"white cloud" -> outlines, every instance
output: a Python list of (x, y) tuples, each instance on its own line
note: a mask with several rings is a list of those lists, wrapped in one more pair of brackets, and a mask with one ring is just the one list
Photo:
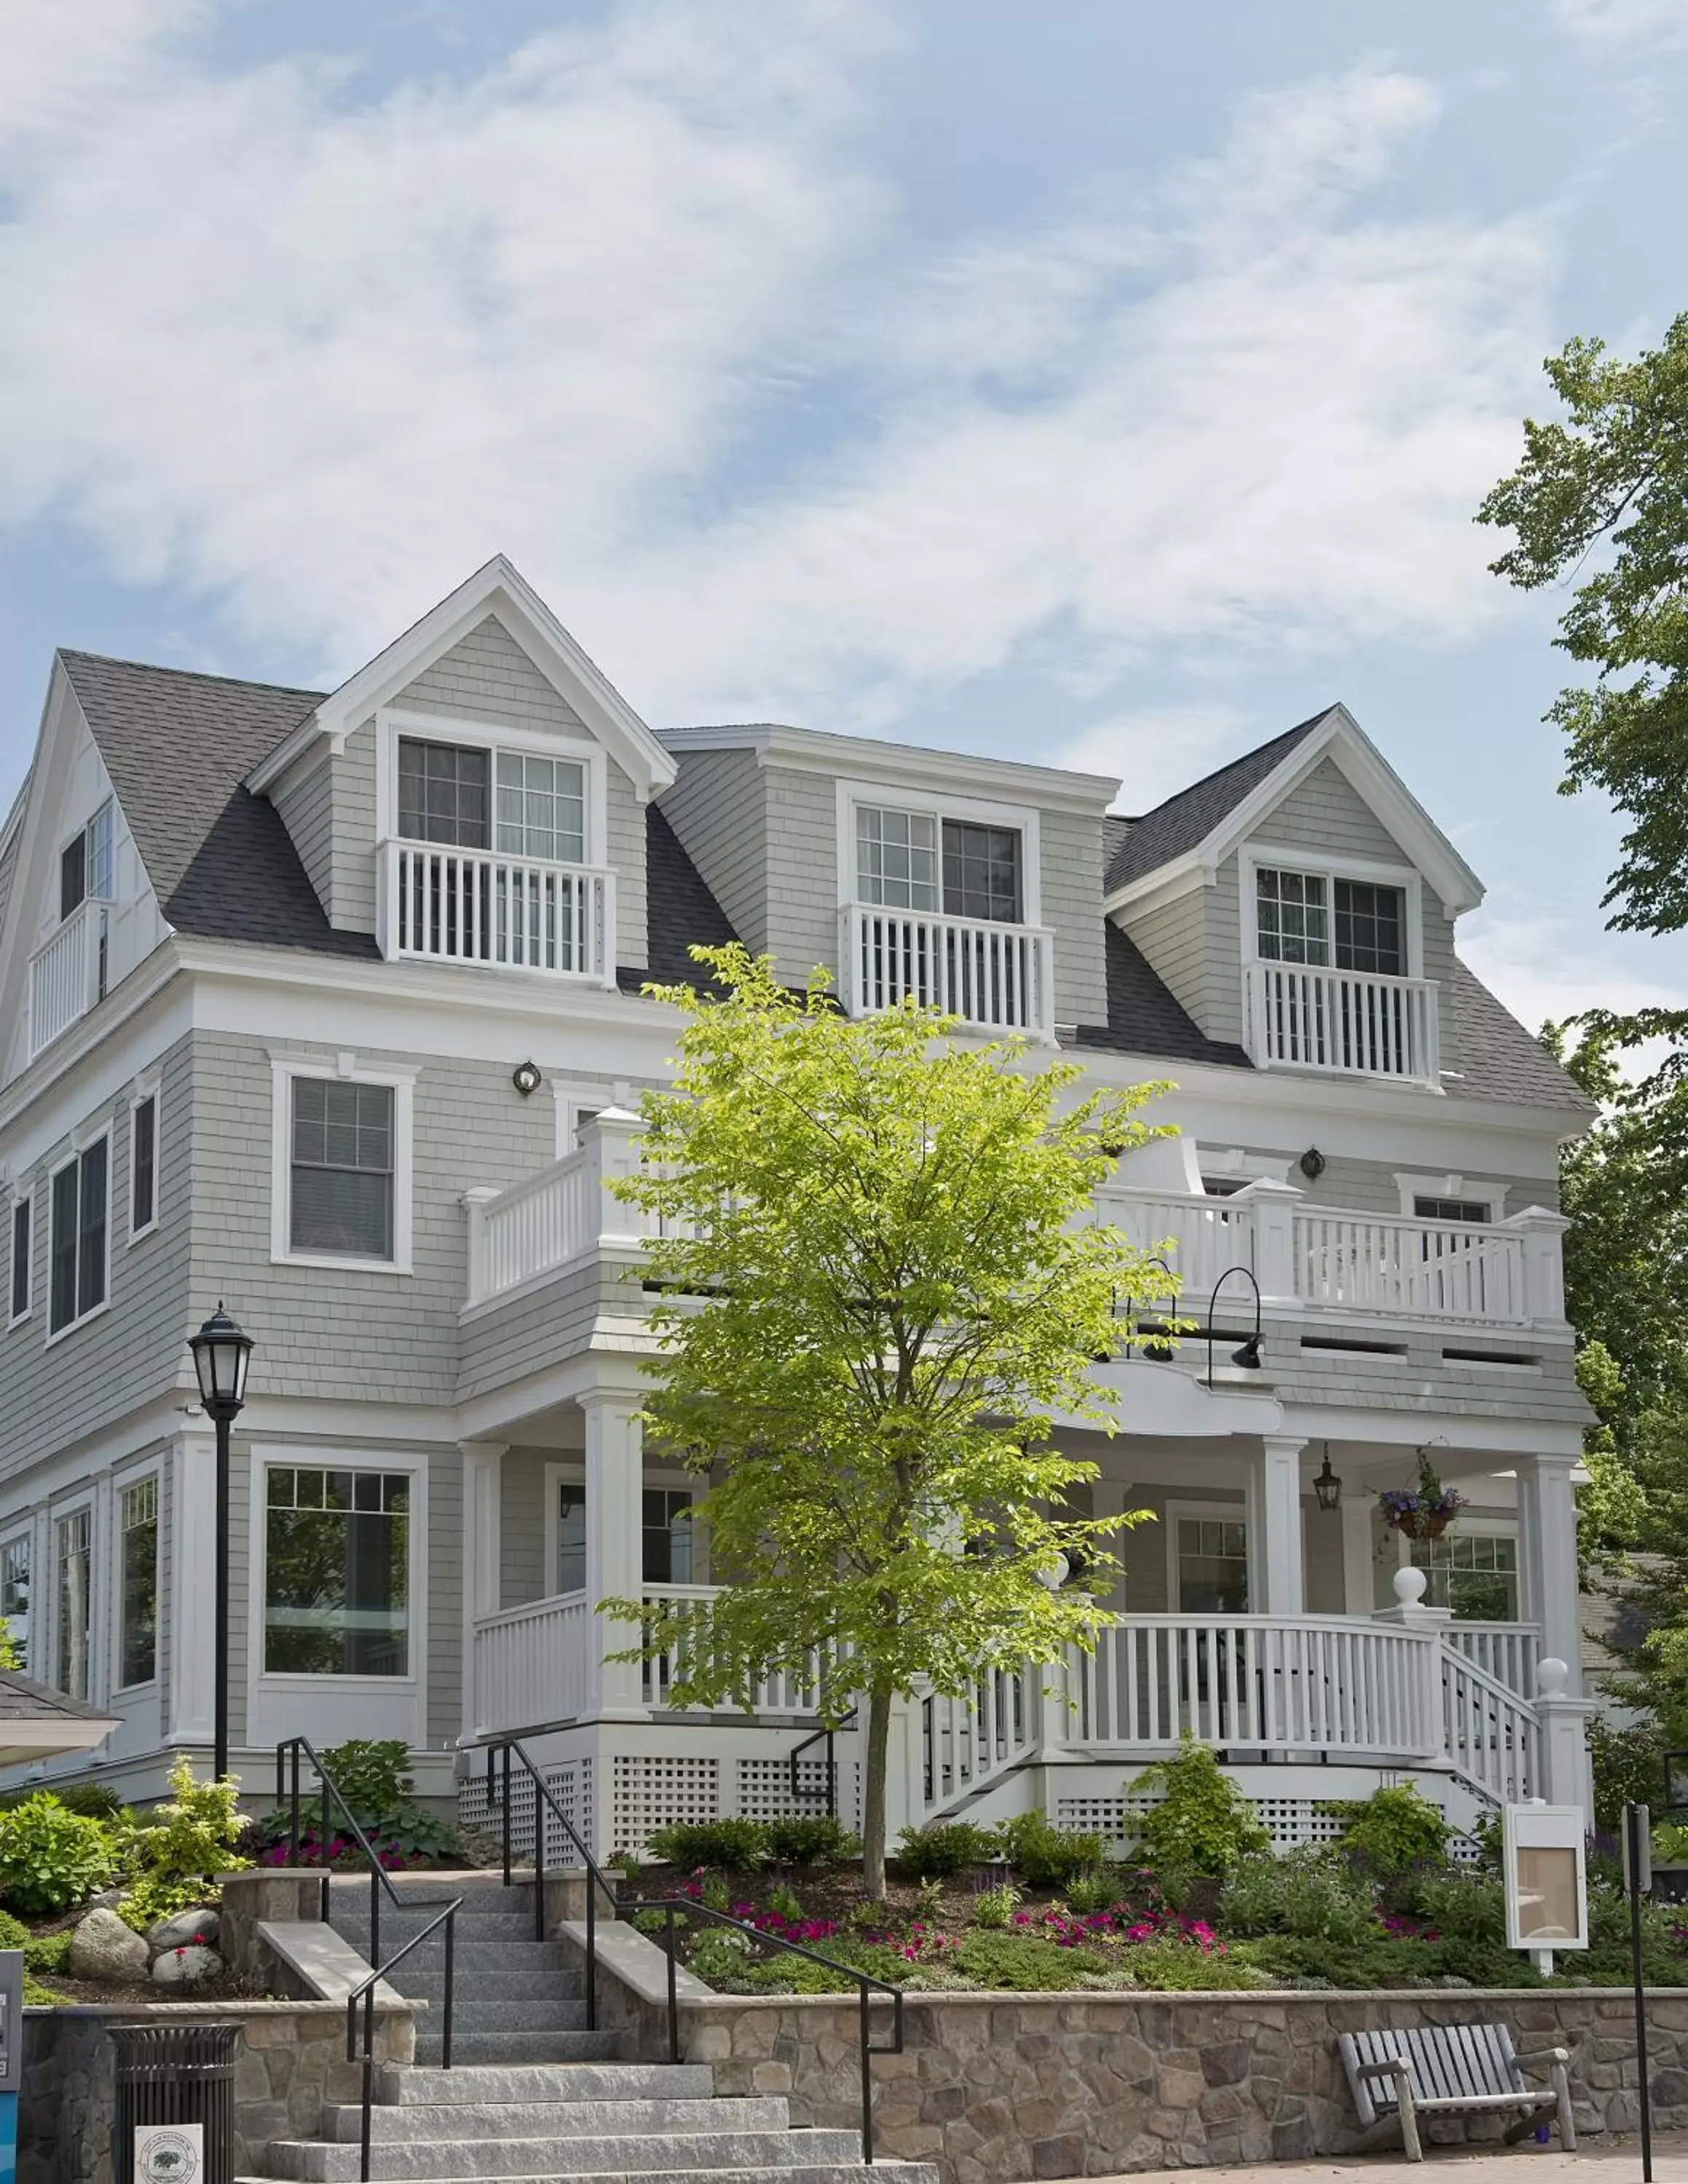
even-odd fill
[(1140, 815), (1261, 740), (1274, 731), (1253, 732), (1249, 716), (1238, 708), (1216, 703), (1173, 705), (1096, 722), (1064, 746), (1049, 761), (1076, 771), (1121, 777), (1121, 787), (1114, 808), (1129, 815)]
[(1688, 982), (1672, 982), (1669, 965), (1660, 965), (1661, 944), (1602, 935), (1590, 944), (1587, 924), (1561, 915), (1503, 911), (1484, 913), (1461, 927), (1458, 951), (1518, 1020), (1534, 1033), (1546, 1021), (1560, 1022), (1597, 1006), (1624, 1014), (1652, 1006), (1677, 1008), (1688, 1003)]
[[(170, 46), (131, 53), (120, 95), (96, 85), (17, 184), (14, 217), (0, 230), (0, 290), (32, 300), (0, 325), (0, 519), (70, 518), (124, 577), (171, 581), (220, 598), (236, 635), (316, 651), (321, 671), (355, 666), (495, 547), (511, 552), (642, 708), (666, 719), (776, 709), (836, 727), (889, 727), (922, 694), (1024, 660), (1129, 721), (1131, 666), (1156, 644), (1316, 647), (1366, 636), (1458, 637), (1501, 608), (1470, 509), (1508, 460), (1544, 346), (1548, 239), (1531, 221), (1417, 220), (1367, 213), (1364, 194), (1435, 125), (1438, 98), (1424, 82), (1380, 64), (1246, 101), (1225, 150), (1144, 192), (1115, 184), (1084, 217), (1030, 234), (982, 236), (943, 264), (894, 270), (880, 193), (852, 163), (852, 102), (883, 48), (885, 17), (850, 0), (625, 0), (599, 33), (540, 38), (478, 81), (411, 86), (361, 106), (304, 62), (215, 75)], [(766, 455), (757, 426), (794, 386), (828, 405), (836, 379), (860, 423), (826, 455)], [(128, 21), (142, 0), (97, 0)]]
[(1607, 47), (1654, 42), (1675, 43), (1688, 41), (1688, 0), (1552, 0), (1551, 14), (1558, 26), (1586, 45)]

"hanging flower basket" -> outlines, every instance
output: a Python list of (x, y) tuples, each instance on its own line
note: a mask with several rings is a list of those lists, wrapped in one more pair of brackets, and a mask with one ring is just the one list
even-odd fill
[(1379, 1497), (1379, 1509), (1386, 1522), (1407, 1537), (1416, 1540), (1432, 1540), (1440, 1537), (1458, 1512), (1466, 1505), (1467, 1497), (1443, 1485), (1424, 1455), (1421, 1453), (1417, 1479), (1413, 1487), (1386, 1490)]

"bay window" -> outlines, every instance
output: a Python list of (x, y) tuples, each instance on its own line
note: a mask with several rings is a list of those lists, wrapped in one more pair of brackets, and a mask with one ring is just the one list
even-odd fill
[(410, 1474), (389, 1470), (271, 1465), (265, 1477), (263, 1665), (267, 1674), (405, 1678), (410, 1674), (411, 1532), (411, 1481)]
[(159, 1518), (157, 1477), (153, 1475), (124, 1488), (119, 1496), (120, 1574), (119, 1683), (123, 1688), (151, 1681), (155, 1673), (159, 1590), (158, 1570)]

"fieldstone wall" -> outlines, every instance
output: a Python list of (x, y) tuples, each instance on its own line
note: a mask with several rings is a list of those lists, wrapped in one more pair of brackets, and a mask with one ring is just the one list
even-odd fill
[[(19, 2116), (18, 2184), (111, 2184), (115, 2109), (115, 2048), (108, 2035), (112, 2024), (238, 2020), (243, 2029), (235, 2080), (236, 2170), (247, 2175), (263, 2173), (263, 2148), (271, 2138), (313, 2134), (325, 2102), (350, 2102), (361, 2098), (361, 2068), (345, 2060), (346, 2012), (333, 2003), (274, 2002), (126, 2006), (75, 2005), (25, 2009), (23, 2080)], [(377, 2010), (376, 2046), (381, 2059), (405, 2062), (414, 2054), (414, 2019), (409, 2008)]]

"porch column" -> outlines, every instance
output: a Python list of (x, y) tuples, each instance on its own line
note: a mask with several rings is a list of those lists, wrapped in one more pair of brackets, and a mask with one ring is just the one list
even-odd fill
[[(175, 1443), (171, 1461), (171, 1585), (168, 1735), (172, 1745), (213, 1742), (215, 1638), (214, 1598), (208, 1576), (215, 1557), (215, 1444), (210, 1433), (184, 1434)], [(42, 1681), (48, 1680), (51, 1635), (45, 1609), (49, 1591), (43, 1581), (32, 1589), (31, 1672)], [(45, 1574), (45, 1556), (36, 1568)]]
[[(597, 1388), (579, 1396), (585, 1427), (586, 1595), (590, 1607), (607, 1596), (638, 1597), (642, 1586), (642, 1433), (640, 1398), (619, 1391)], [(610, 1662), (605, 1656), (638, 1643), (639, 1625), (596, 1616), (594, 1659), (588, 1663), (588, 1719), (647, 1720), (640, 1663)]]
[(477, 1674), (476, 1624), (480, 1619), (497, 1613), (501, 1607), (501, 1445), (466, 1442), (460, 1445), (464, 1469), (463, 1489), (464, 1529), (462, 1552), (463, 1644), (461, 1738), (466, 1741), (487, 1724)]
[(1246, 1497), (1249, 1554), (1249, 1602), (1250, 1613), (1298, 1616), (1305, 1612), (1300, 1461), (1305, 1440), (1287, 1436), (1266, 1435), (1250, 1466)]
[(1522, 1615), (1540, 1626), (1542, 1657), (1564, 1661), (1568, 1672), (1564, 1694), (1573, 1698), (1580, 1696), (1581, 1632), (1576, 1552), (1575, 1498), (1570, 1474), (1579, 1459), (1573, 1455), (1521, 1456), (1517, 1464)]

